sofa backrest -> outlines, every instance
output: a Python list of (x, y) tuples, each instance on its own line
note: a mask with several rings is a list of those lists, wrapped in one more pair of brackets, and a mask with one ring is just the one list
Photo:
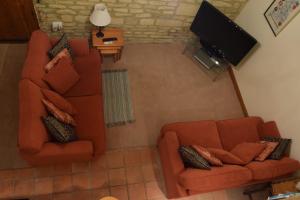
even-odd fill
[(186, 122), (180, 122), (167, 125), (162, 128), (162, 132), (172, 131), (176, 132), (180, 143), (180, 145), (195, 145), (197, 144), (206, 147), (218, 148), (222, 148), (222, 146), (218, 131), (216, 124), (216, 122), (211, 120), (207, 120), (209, 121)]
[(218, 121), (216, 122), (221, 140), (224, 149), (229, 151), (233, 149), (236, 145), (245, 142), (256, 142), (260, 140), (259, 135), (259, 127), (263, 122), (262, 118), (256, 117), (246, 117), (248, 118), (244, 118), (227, 120)]
[(25, 62), (23, 66), (22, 77), (22, 79), (28, 79), (30, 80), (39, 86), (39, 87), (48, 88), (48, 86), (42, 79), (45, 73), (44, 67), (50, 60), (47, 53), (51, 48), (52, 46), (49, 38), (47, 34), (41, 30), (37, 30), (32, 33), (31, 38), (28, 44), (27, 54)]
[(40, 87), (28, 79), (24, 79), (19, 82), (19, 130), (18, 141), (19, 149), (23, 152), (30, 153), (34, 153), (39, 152), (45, 142), (49, 141), (49, 137), (46, 129), (41, 119), (42, 116), (46, 116), (47, 112), (41, 100), (43, 98), (43, 94), (41, 92)]

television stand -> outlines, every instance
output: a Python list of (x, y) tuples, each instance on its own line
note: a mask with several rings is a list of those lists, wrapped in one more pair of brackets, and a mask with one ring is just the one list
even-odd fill
[(230, 65), (223, 59), (218, 58), (209, 56), (206, 50), (196, 41), (189, 41), (186, 45), (182, 53), (187, 56), (204, 72), (214, 81), (216, 81), (219, 76), (224, 72), (228, 70), (227, 69)]

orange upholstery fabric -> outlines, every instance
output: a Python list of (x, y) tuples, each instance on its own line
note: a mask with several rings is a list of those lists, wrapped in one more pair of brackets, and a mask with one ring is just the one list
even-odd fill
[(165, 125), (162, 129), (162, 133), (163, 133), (167, 131), (174, 131), (176, 132), (179, 139), (180, 145), (200, 145), (206, 148), (208, 147), (221, 148), (222, 148), (222, 146), (217, 128), (215, 121), (200, 121), (198, 122), (189, 122), (175, 123), (167, 125)]
[[(61, 96), (54, 92), (49, 90), (43, 90), (44, 95), (41, 90), (49, 88), (48, 84), (43, 80), (45, 73), (44, 67), (49, 61), (47, 53), (52, 46), (50, 39), (45, 32), (38, 30), (33, 33), (29, 43), (27, 57), (24, 66), (20, 83), (19, 92), (20, 96), (19, 101), (20, 107), (19, 116), (19, 131), (18, 144), (21, 155), (30, 165), (42, 165), (66, 163), (90, 160), (97, 155), (104, 153), (106, 147), (102, 99), (101, 74), (100, 75), (101, 63), (100, 56), (97, 50), (89, 50), (88, 39), (71, 39), (69, 42), (74, 54), (73, 62), (74, 68), (80, 76), (82, 75), (83, 79), (77, 82), (71, 90), (67, 92), (69, 96), (77, 96), (68, 101), (65, 94)], [(78, 120), (78, 128), (76, 127), (79, 137), (78, 141), (66, 144), (60, 144), (52, 143), (45, 127), (41, 119), (42, 116), (46, 116), (47, 112), (42, 102), (44, 96), (51, 101), (58, 107), (66, 112), (71, 111), (76, 121)]]
[(176, 132), (169, 131), (165, 133), (163, 137), (159, 139), (158, 146), (160, 154), (160, 156), (162, 164), (162, 168), (165, 179), (166, 184), (167, 196), (169, 198), (173, 198), (181, 196), (186, 196), (187, 194), (186, 190), (179, 185), (178, 178), (178, 174), (184, 171), (184, 166), (179, 154), (178, 151), (179, 146), (180, 146), (178, 138)]
[(80, 74), (80, 80), (68, 91), (64, 95), (64, 96), (71, 97), (81, 96), (101, 94), (102, 88), (102, 77), (100, 71), (101, 73), (101, 62), (99, 54), (97, 50), (91, 50), (91, 54), (89, 56), (83, 57), (77, 57), (74, 62), (74, 67), (76, 71)]
[(266, 147), (266, 145), (262, 143), (251, 143), (245, 142), (240, 144), (239, 144), (231, 150), (231, 153), (238, 157), (242, 160), (247, 164), (250, 162), (260, 154)]
[(227, 151), (223, 149), (209, 148), (208, 147), (208, 151), (213, 155), (219, 159), (224, 163), (231, 164), (242, 165), (246, 164), (243, 160), (238, 157), (230, 152)]
[(258, 130), (258, 125), (262, 123), (263, 123), (262, 119), (258, 117), (248, 117), (250, 118), (245, 118), (229, 120), (218, 121), (217, 123), (218, 129), (222, 143), (224, 149), (229, 151), (231, 150), (237, 145), (243, 142), (257, 142), (260, 140)]
[(71, 88), (79, 81), (80, 77), (76, 70), (74, 68), (72, 63), (71, 58), (62, 57), (58, 62), (57, 65), (53, 67), (50, 71), (43, 76), (43, 80), (44, 80), (56, 91), (61, 94), (65, 93)]
[(23, 153), (22, 156), (25, 159), (32, 165), (48, 165), (49, 163), (53, 164), (57, 164), (68, 163), (79, 161), (87, 161), (92, 159), (93, 155), (93, 147), (91, 142), (89, 141), (76, 141), (65, 144), (53, 143), (45, 143), (42, 150), (36, 154), (27, 154)]
[[(230, 152), (236, 145), (246, 142), (259, 142), (259, 134), (262, 129), (257, 127), (264, 123), (260, 117), (249, 117), (245, 118), (232, 120), (216, 121), (183, 122), (179, 123), (167, 124), (162, 128), (160, 137), (158, 139), (158, 143), (161, 162), (166, 185), (166, 189), (168, 198), (177, 198), (195, 194), (213, 191), (248, 185), (271, 180), (277, 177), (293, 173), (300, 168), (299, 162), (289, 158), (285, 158), (279, 161), (269, 160), (262, 162), (253, 161), (248, 164)], [(212, 170), (205, 170), (185, 168), (178, 152), (179, 145), (200, 145), (205, 147), (211, 153), (225, 163), (223, 167), (212, 167)], [(225, 164), (228, 158), (232, 158), (236, 159), (235, 164), (246, 165), (244, 166)], [(216, 123), (218, 127), (217, 132), (215, 129)], [(222, 160), (219, 156), (226, 156)], [(221, 140), (225, 148), (222, 147)]]
[(57, 93), (48, 89), (41, 89), (42, 92), (46, 99), (47, 99), (52, 103), (58, 108), (63, 111), (71, 115), (75, 115), (77, 112), (75, 107), (63, 97)]
[(47, 112), (41, 100), (43, 97), (39, 87), (29, 80), (21, 80), (19, 84), (19, 130), (18, 141), (19, 149), (24, 152), (33, 153), (39, 152), (41, 150), (44, 143), (49, 141), (49, 137), (47, 131), (44, 126), (41, 120), (40, 116), (46, 116)]
[(245, 166), (252, 172), (253, 176), (253, 180), (261, 180), (279, 177), (285, 175), (287, 175), (296, 171), (300, 169), (300, 165), (299, 162), (293, 159), (286, 157), (282, 158), (284, 159), (278, 160), (266, 160), (262, 162), (257, 162), (259, 161), (252, 162)]
[(275, 121), (269, 121), (271, 122), (266, 122), (260, 125), (259, 128), (260, 133), (260, 137), (267, 136), (269, 136), (280, 137), (280, 133), (277, 126)]
[[(69, 43), (73, 53), (75, 57), (88, 56), (90, 52), (89, 45), (89, 43), (87, 39), (83, 38), (77, 38), (75, 39), (69, 39)], [(59, 39), (57, 38), (51, 38), (50, 41), (52, 46), (53, 46), (57, 43)]]
[(179, 183), (185, 188), (189, 190), (194, 190), (199, 192), (203, 192), (211, 190), (213, 188), (220, 188), (224, 187), (224, 185), (233, 187), (234, 186), (238, 186), (249, 182), (252, 178), (251, 172), (247, 168), (235, 165), (225, 165), (222, 167), (214, 167), (210, 170), (205, 170), (193, 169), (187, 168), (184, 172), (180, 173), (179, 178)]
[(46, 73), (50, 71), (59, 61), (60, 59), (64, 57), (68, 57), (71, 58), (71, 56), (66, 48), (64, 49), (60, 52), (48, 63), (47, 64), (44, 68), (45, 68)]
[(22, 78), (31, 80), (33, 82), (39, 86), (43, 88), (48, 88), (48, 86), (42, 79), (45, 73), (44, 67), (50, 60), (47, 54), (48, 50), (51, 48), (51, 44), (49, 39), (46, 33), (39, 30), (33, 32), (30, 40), (28, 44), (28, 48), (27, 55), (24, 65), (23, 64)]
[(55, 118), (64, 123), (74, 125), (72, 126), (76, 126), (76, 122), (75, 121), (71, 115), (67, 113), (62, 111), (55, 106), (54, 104), (49, 101), (45, 99), (42, 99), (43, 104), (47, 107), (46, 108)]
[(103, 104), (102, 96), (98, 95), (93, 95), (95, 96), (91, 96), (73, 97), (67, 99), (77, 108), (78, 112), (74, 117), (77, 124), (75, 131), (80, 140), (89, 140), (93, 142), (94, 150), (94, 154), (103, 154), (106, 148), (105, 141), (105, 130)]

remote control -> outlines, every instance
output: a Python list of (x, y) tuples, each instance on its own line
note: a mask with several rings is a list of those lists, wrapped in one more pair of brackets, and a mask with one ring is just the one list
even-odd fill
[(112, 37), (110, 38), (103, 38), (102, 40), (103, 42), (116, 41), (118, 39), (116, 37)]

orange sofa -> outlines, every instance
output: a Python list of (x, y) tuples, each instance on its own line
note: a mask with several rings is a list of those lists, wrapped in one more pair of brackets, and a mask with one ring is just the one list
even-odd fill
[(286, 156), (280, 160), (267, 160), (263, 162), (253, 161), (245, 166), (233, 165), (225, 165), (222, 167), (214, 167), (210, 170), (203, 170), (199, 169), (185, 168), (178, 152), (179, 145), (190, 145), (197, 144), (206, 147), (221, 148), (226, 150), (230, 150), (238, 144), (244, 142), (257, 142), (261, 136), (281, 136), (274, 121), (265, 123), (260, 117), (250, 117), (246, 118), (218, 121), (209, 121), (187, 122), (169, 124), (164, 126), (161, 131), (161, 135), (158, 140), (159, 150), (166, 186), (168, 198), (175, 198), (187, 196), (195, 194), (236, 187), (248, 185), (261, 182), (265, 182), (276, 178), (291, 174), (300, 168), (299, 162)]
[(69, 41), (75, 57), (73, 61), (76, 70), (80, 76), (80, 80), (63, 96), (78, 110), (75, 119), (77, 124), (76, 130), (79, 140), (65, 144), (56, 143), (52, 142), (40, 117), (48, 114), (41, 100), (43, 96), (41, 92), (41, 88), (50, 88), (42, 79), (45, 73), (44, 66), (50, 61), (47, 54), (48, 50), (53, 46), (57, 40), (56, 38), (49, 38), (47, 34), (39, 30), (32, 33), (28, 46), (27, 56), (24, 64), (19, 87), (19, 126), (18, 145), (21, 156), (31, 165), (42, 165), (66, 163), (78, 161), (86, 161), (104, 153), (106, 148), (105, 133), (105, 127), (103, 111), (101, 68), (101, 59), (97, 50), (89, 48), (88, 39), (72, 39)]

